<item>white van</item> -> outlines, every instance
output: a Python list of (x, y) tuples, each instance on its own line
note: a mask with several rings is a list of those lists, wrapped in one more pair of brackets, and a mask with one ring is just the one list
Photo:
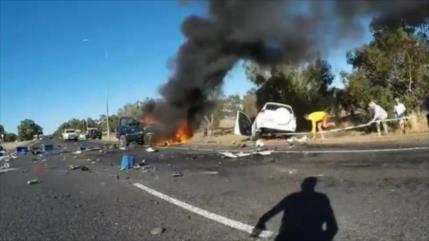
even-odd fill
[(288, 105), (279, 103), (271, 102), (267, 102), (260, 111), (252, 124), (248, 116), (242, 112), (237, 112), (236, 123), (235, 122), (234, 134), (238, 135), (247, 136), (251, 136), (254, 138), (258, 138), (260, 134), (271, 133), (279, 133), (296, 132), (296, 118), (293, 111), (292, 107)]

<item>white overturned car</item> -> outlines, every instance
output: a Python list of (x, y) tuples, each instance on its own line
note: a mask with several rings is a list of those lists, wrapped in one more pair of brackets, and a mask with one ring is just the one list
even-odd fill
[(256, 140), (261, 134), (272, 133), (279, 133), (296, 132), (296, 118), (293, 111), (292, 107), (288, 105), (279, 103), (271, 102), (267, 102), (260, 111), (252, 124), (249, 117), (241, 111), (237, 112), (236, 122), (235, 123), (234, 134), (239, 135), (246, 136), (250, 136)]
[(62, 135), (63, 140), (70, 141), (68, 140), (78, 141), (79, 137), (79, 135), (76, 130), (72, 129), (65, 129), (62, 134)]

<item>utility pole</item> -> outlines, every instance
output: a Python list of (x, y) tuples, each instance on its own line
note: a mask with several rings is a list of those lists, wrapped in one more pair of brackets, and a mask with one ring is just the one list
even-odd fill
[(108, 100), (108, 96), (107, 94), (106, 101), (106, 117), (107, 133), (107, 137), (110, 138), (110, 133), (109, 118), (109, 111)]

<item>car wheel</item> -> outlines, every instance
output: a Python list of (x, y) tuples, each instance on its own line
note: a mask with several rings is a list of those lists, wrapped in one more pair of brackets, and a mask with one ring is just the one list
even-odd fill
[(145, 139), (143, 134), (137, 141), (137, 142), (139, 145), (143, 145), (145, 143)]
[(119, 145), (120, 147), (124, 147), (128, 146), (128, 141), (125, 135), (121, 135), (119, 138)]

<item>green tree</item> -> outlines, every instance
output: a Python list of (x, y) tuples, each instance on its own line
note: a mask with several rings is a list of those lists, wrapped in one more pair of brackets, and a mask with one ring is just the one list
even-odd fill
[(131, 117), (137, 119), (142, 119), (143, 117), (143, 107), (146, 102), (144, 101), (138, 101), (136, 102), (131, 104), (127, 104), (122, 107), (118, 109), (118, 115), (120, 116), (124, 116)]
[(20, 140), (32, 140), (34, 136), (39, 134), (42, 133), (42, 127), (37, 124), (32, 120), (28, 119), (24, 119), (26, 120), (21, 121), (19, 126), (18, 127), (18, 136)]
[[(117, 115), (110, 115), (109, 118), (109, 126), (110, 132), (115, 132), (117, 127), (119, 123), (119, 116)], [(106, 132), (107, 130), (107, 124), (106, 119), (107, 121), (106, 115), (100, 115), (99, 120), (99, 127), (102, 132)]]
[(304, 118), (304, 115), (313, 111), (326, 110), (333, 106), (335, 103), (334, 89), (330, 88), (334, 77), (331, 71), (330, 65), (324, 60), (320, 58), (305, 66), (298, 67), (296, 66), (284, 65), (272, 67), (270, 70), (262, 69), (258, 66), (253, 64), (247, 66), (246, 73), (248, 77), (258, 88), (255, 92), (256, 96), (257, 109), (260, 109), (266, 102), (271, 101), (283, 103), (291, 105), (294, 109), (295, 114), (297, 118), (299, 129), (307, 128), (309, 124)]
[(221, 106), (223, 114), (223, 115), (228, 116), (235, 116), (235, 115), (237, 111), (241, 111), (243, 107), (243, 101), (240, 95), (229, 95), (220, 100), (222, 102), (222, 106)]
[(246, 93), (246, 94), (243, 98), (243, 112), (247, 114), (251, 118), (256, 116), (258, 111), (257, 106), (257, 97), (254, 90), (253, 89)]
[(7, 134), (6, 133), (4, 128), (3, 125), (0, 124), (0, 136), (3, 135)]
[(409, 110), (418, 110), (423, 100), (429, 89), (429, 40), (427, 35), (410, 26), (404, 26), (394, 29), (372, 24), (372, 28), (374, 39), (369, 43), (353, 51), (348, 54), (348, 62), (353, 65), (354, 71), (345, 77), (345, 88), (341, 102), (346, 109), (366, 109), (369, 101), (374, 100), (388, 110), (392, 110), (394, 104), (393, 98), (400, 97)]
[(18, 138), (18, 136), (14, 133), (5, 133), (4, 140), (6, 142), (13, 142), (17, 140)]

